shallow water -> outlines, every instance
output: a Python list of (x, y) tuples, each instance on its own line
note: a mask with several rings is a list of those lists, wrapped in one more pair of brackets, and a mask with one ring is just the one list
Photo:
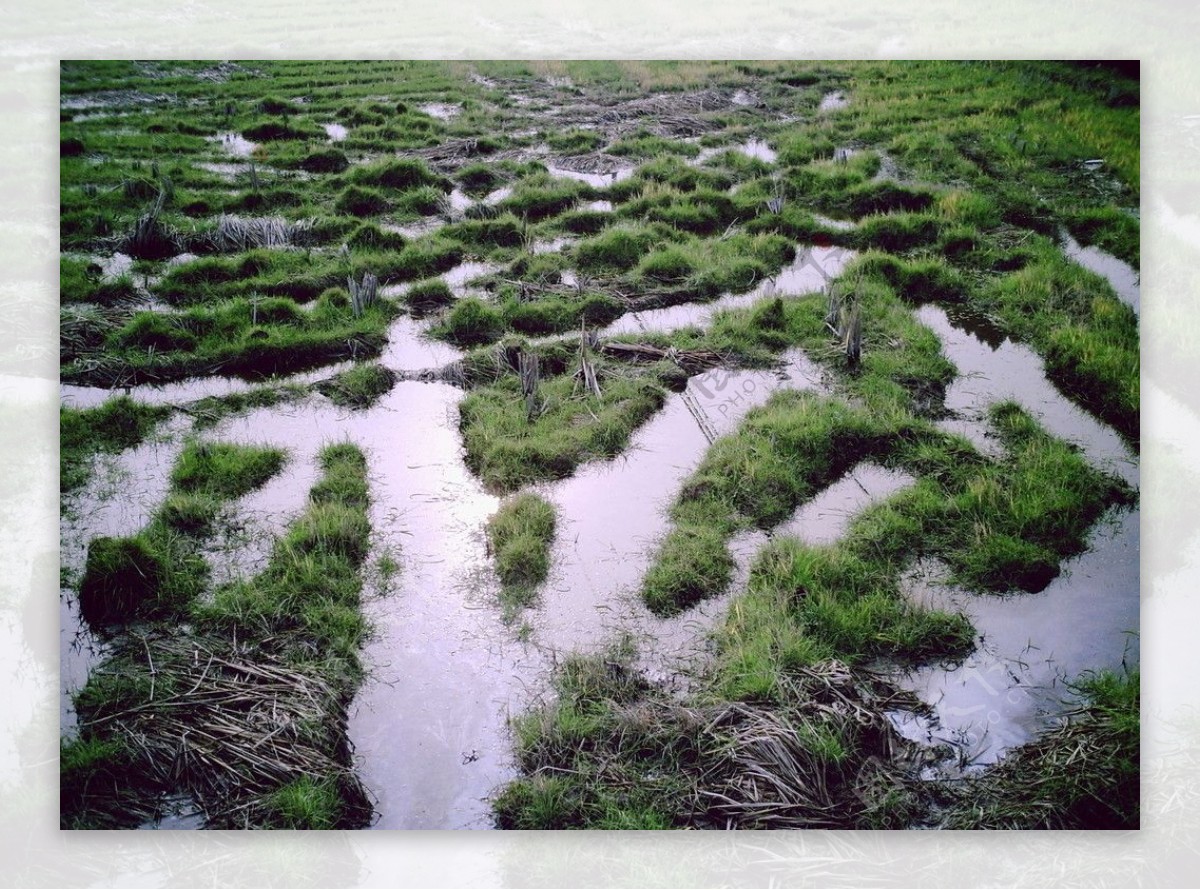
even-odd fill
[[(1088, 552), (1063, 564), (1063, 573), (1041, 593), (1001, 596), (968, 592), (946, 584), (944, 566), (921, 563), (904, 584), (910, 598), (933, 607), (961, 611), (971, 619), (979, 634), (977, 649), (960, 665), (928, 666), (903, 676), (901, 682), (934, 708), (936, 722), (898, 720), (902, 732), (924, 741), (949, 741), (959, 746), (964, 763), (980, 765), (996, 761), (1007, 749), (1030, 741), (1068, 707), (1071, 697), (1062, 682), (1094, 669), (1120, 669), (1123, 663), (1137, 664), (1140, 593), (1139, 554), (1139, 510), (1113, 510), (1093, 528)], [(1025, 346), (1011, 342), (984, 319), (967, 316), (952, 320), (942, 308), (927, 304), (917, 314), (942, 340), (944, 353), (961, 372), (947, 392), (946, 405), (958, 415), (941, 425), (962, 433), (990, 454), (1001, 448), (989, 435), (984, 415), (986, 406), (1003, 399), (1015, 399), (1052, 434), (1078, 445), (1089, 462), (1138, 488), (1139, 462), (1114, 431), (1069, 401), (1045, 378), (1042, 359)]]
[(867, 506), (885, 498), (914, 483), (914, 476), (864, 461), (844, 476), (798, 508), (790, 519), (773, 529), (771, 535), (795, 537), (814, 545), (827, 545), (835, 542), (845, 534), (853, 517)]
[[(60, 565), (77, 585), (83, 576), (89, 543), (96, 537), (126, 537), (136, 534), (147, 524), (167, 493), (171, 468), (183, 446), (179, 436), (188, 424), (188, 419), (175, 417), (162, 427), (159, 437), (116, 455), (100, 455), (94, 461), (92, 474), (85, 486), (63, 499), (63, 513), (60, 519)], [(71, 698), (85, 683), (90, 672), (104, 657), (108, 646), (93, 632), (80, 616), (76, 590), (64, 587), (60, 591), (60, 729), (67, 736), (77, 724)]]
[(1138, 480), (1138, 463), (1118, 434), (1069, 400), (1047, 379), (1041, 358), (1028, 347), (1007, 339), (996, 329), (989, 330), (985, 319), (959, 316), (957, 325), (940, 306), (926, 305), (917, 310), (918, 318), (937, 334), (942, 343), (942, 352), (958, 369), (959, 375), (947, 389), (945, 405), (955, 416), (938, 424), (944, 428), (964, 435), (985, 453), (997, 453), (999, 445), (990, 434), (985, 410), (994, 403), (1009, 399), (1016, 401), (1029, 412), (1052, 434), (1080, 446), (1091, 463), (1136, 487)]
[(235, 157), (250, 157), (260, 145), (243, 137), (240, 133), (232, 132), (226, 132), (208, 140), (218, 142), (227, 153)]
[(450, 120), (462, 112), (462, 106), (458, 104), (442, 103), (428, 103), (418, 106), (419, 110), (428, 115), (443, 120)]
[(1095, 246), (1082, 247), (1069, 233), (1062, 233), (1063, 249), (1067, 256), (1080, 265), (1106, 279), (1122, 302), (1130, 306), (1136, 313), (1140, 314), (1140, 274), (1128, 264)]
[(978, 766), (996, 761), (1006, 750), (1031, 741), (1074, 701), (1064, 682), (1087, 672), (1104, 669), (1120, 671), (1123, 664), (1135, 665), (1139, 662), (1140, 560), (1139, 510), (1111, 512), (1093, 531), (1090, 551), (1064, 564), (1064, 573), (1042, 593), (1001, 596), (975, 594), (944, 584), (945, 571), (934, 565), (922, 565), (907, 579), (906, 592), (915, 602), (967, 614), (979, 633), (977, 649), (956, 667), (928, 666), (902, 676), (899, 682), (932, 706), (937, 717), (935, 726), (907, 724), (907, 733), (924, 741), (946, 741), (960, 745), (967, 760)]
[(344, 125), (336, 123), (323, 124), (322, 126), (331, 142), (337, 142), (344, 141), (348, 134), (348, 130)]
[[(746, 414), (782, 388), (813, 389), (821, 386), (822, 371), (797, 350), (785, 354), (778, 370), (730, 372), (719, 368), (691, 379), (685, 392), (670, 395), (663, 409), (635, 433), (627, 452), (611, 460), (588, 463), (567, 479), (539, 487), (558, 509), (559, 523), (553, 550), (551, 576), (543, 587), (539, 604), (530, 617), (537, 643), (557, 651), (601, 651), (620, 634), (629, 633), (639, 642), (643, 668), (658, 680), (673, 677), (679, 661), (687, 661), (704, 649), (704, 633), (724, 611), (725, 597), (710, 601), (669, 620), (656, 619), (640, 601), (640, 583), (661, 539), (671, 528), (666, 513), (684, 479), (698, 466), (713, 438), (731, 432)], [(759, 535), (734, 544), (743, 566), (765, 538)]]
[(667, 332), (691, 326), (707, 326), (718, 311), (749, 306), (765, 297), (800, 295), (819, 291), (840, 274), (847, 264), (856, 256), (855, 252), (839, 247), (811, 247), (800, 245), (793, 263), (747, 292), (727, 295), (709, 304), (687, 303), (670, 307), (626, 314), (600, 331), (602, 337), (646, 331)]
[(847, 107), (848, 100), (842, 91), (836, 91), (827, 94), (823, 97), (819, 105), (818, 111), (828, 111), (841, 109)]

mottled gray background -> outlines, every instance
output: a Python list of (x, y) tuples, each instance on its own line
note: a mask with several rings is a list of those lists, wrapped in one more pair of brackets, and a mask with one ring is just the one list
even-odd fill
[[(1200, 380), (1195, 363), (1200, 275), (1200, 66), (1194, 52), (1198, 13), (1174, 2), (1043, 4), (1024, 0), (971, 4), (959, 0), (817, 3), (613, 0), (441, 0), (437, 3), (119, 0), (92, 2), (7, 2), (0, 44), (0, 459), (0, 849), (0, 883), (10, 886), (931, 886), (1191, 886), (1200, 870), (1200, 743), (1197, 597), (1200, 545), (1193, 516), (1200, 501)], [(674, 834), (327, 833), (305, 837), (284, 833), (59, 833), (57, 826), (57, 510), (56, 469), (57, 83), (61, 58), (332, 58), (1142, 58), (1143, 166), (1143, 618), (1143, 830), (1135, 833), (802, 833)]]

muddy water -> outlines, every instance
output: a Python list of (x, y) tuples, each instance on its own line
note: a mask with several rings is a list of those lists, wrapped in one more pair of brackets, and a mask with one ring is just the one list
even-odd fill
[(917, 312), (919, 319), (936, 333), (941, 341), (943, 354), (957, 367), (959, 375), (946, 391), (946, 407), (956, 416), (940, 423), (944, 428), (963, 434), (985, 453), (997, 453), (998, 443), (990, 436), (985, 416), (988, 405), (1008, 399), (1015, 400), (1033, 415), (1052, 434), (1080, 446), (1091, 463), (1136, 486), (1138, 478), (1138, 463), (1116, 432), (1067, 399), (1047, 380), (1041, 358), (1026, 346), (1009, 340), (985, 319), (962, 314), (953, 320), (941, 306), (925, 305)]
[(1068, 234), (1064, 232), (1062, 236), (1064, 252), (1076, 263), (1106, 279), (1120, 299), (1140, 315), (1140, 274), (1126, 263), (1094, 246), (1084, 247)]
[[(1089, 552), (1064, 564), (1062, 574), (1042, 593), (1001, 597), (968, 592), (946, 585), (944, 567), (923, 563), (905, 583), (911, 598), (935, 607), (960, 610), (970, 617), (980, 635), (976, 651), (960, 665), (926, 667), (900, 680), (936, 710), (935, 723), (900, 723), (900, 728), (912, 737), (958, 743), (964, 761), (977, 764), (993, 762), (1007, 749), (1030, 740), (1063, 710), (1068, 694), (1062, 682), (1085, 671), (1137, 663), (1140, 592), (1139, 559), (1139, 510), (1113, 511), (1093, 529)], [(950, 319), (942, 308), (925, 305), (917, 315), (941, 337), (944, 354), (959, 368), (960, 376), (948, 390), (946, 403), (959, 417), (944, 423), (994, 453), (999, 448), (988, 436), (983, 410), (1000, 399), (1015, 399), (1055, 435), (1078, 445), (1088, 461), (1138, 487), (1139, 463), (1115, 433), (1062, 396), (1045, 377), (1041, 358), (1025, 347), (1011, 342), (980, 318)]]
[(797, 249), (797, 256), (792, 264), (746, 293), (727, 295), (716, 301), (703, 305), (691, 303), (666, 308), (626, 314), (600, 331), (602, 337), (646, 331), (665, 332), (691, 326), (707, 326), (717, 312), (728, 309), (746, 307), (765, 297), (799, 295), (819, 291), (840, 274), (847, 264), (856, 256), (855, 252), (839, 247), (808, 247), (800, 244)]
[(331, 123), (322, 125), (328, 137), (331, 142), (340, 142), (345, 140), (348, 134), (348, 130), (343, 124)]

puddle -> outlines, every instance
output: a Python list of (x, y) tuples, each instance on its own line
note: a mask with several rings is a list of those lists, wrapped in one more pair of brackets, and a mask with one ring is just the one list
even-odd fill
[(432, 117), (442, 120), (450, 120), (462, 112), (462, 106), (458, 104), (440, 103), (428, 103), (418, 106), (418, 110)]
[(1120, 671), (1124, 661), (1136, 665), (1139, 660), (1139, 510), (1111, 513), (1092, 531), (1092, 550), (1064, 564), (1064, 573), (1042, 593), (1000, 597), (975, 594), (944, 585), (944, 569), (931, 565), (920, 566), (905, 581), (906, 596), (934, 608), (961, 611), (968, 616), (980, 634), (977, 649), (957, 668), (928, 666), (901, 676), (899, 682), (933, 707), (938, 718), (920, 741), (957, 743), (973, 765), (985, 765), (998, 759), (1006, 750), (1030, 741), (1053, 722), (1072, 698), (1063, 681), (1100, 668)]
[(612, 202), (607, 200), (597, 200), (583, 204), (581, 209), (594, 212), (610, 212), (614, 209)]
[(322, 124), (322, 126), (331, 142), (337, 142), (344, 141), (349, 133), (345, 125), (336, 123)]
[(827, 94), (823, 97), (819, 105), (818, 110), (824, 112), (845, 108), (848, 104), (848, 100), (842, 91), (836, 91)]
[(798, 246), (796, 259), (774, 276), (761, 282), (753, 289), (745, 293), (728, 295), (708, 304), (689, 303), (666, 308), (626, 314), (599, 332), (602, 337), (647, 331), (666, 332), (690, 326), (706, 327), (717, 312), (728, 309), (747, 307), (765, 297), (798, 295), (820, 291), (830, 281), (838, 276), (849, 262), (856, 256), (855, 252), (841, 247), (816, 247)]
[(532, 253), (539, 254), (560, 252), (566, 247), (574, 243), (576, 238), (568, 236), (560, 236), (553, 239), (535, 241), (531, 248)]
[(1140, 274), (1126, 263), (1095, 246), (1082, 247), (1069, 233), (1061, 232), (1063, 249), (1067, 256), (1079, 265), (1107, 280), (1120, 300), (1131, 307), (1140, 316)]
[(947, 389), (945, 405), (956, 416), (938, 425), (968, 437), (983, 453), (998, 454), (999, 444), (989, 436), (985, 415), (986, 408), (995, 402), (1011, 399), (1023, 406), (1053, 435), (1079, 445), (1092, 464), (1117, 476), (1133, 486), (1138, 486), (1138, 465), (1117, 433), (1066, 398), (1047, 380), (1041, 358), (1026, 346), (1008, 340), (977, 316), (959, 316), (958, 325), (941, 306), (925, 305), (916, 312), (919, 320), (934, 331), (942, 343), (942, 352), (958, 369), (959, 375)]
[(415, 240), (432, 233), (446, 225), (446, 221), (438, 217), (426, 217), (414, 222), (405, 224), (380, 223), (381, 229), (398, 233), (411, 240)]
[(547, 164), (547, 170), (551, 176), (562, 178), (568, 178), (583, 182), (597, 188), (603, 188), (628, 178), (634, 173), (635, 167), (631, 165), (627, 166), (621, 166), (609, 172), (601, 173), (590, 173), (571, 170), (552, 164)]
[(250, 157), (254, 151), (259, 145), (248, 140), (240, 134), (235, 132), (226, 132), (210, 138), (209, 141), (219, 142), (227, 153), (235, 157)]
[(841, 231), (847, 231), (855, 229), (858, 224), (852, 220), (844, 220), (836, 219), (816, 213), (812, 213), (814, 220), (820, 225), (830, 229)]
[(468, 281), (497, 272), (501, 268), (496, 263), (468, 261), (460, 264), (440, 276), (453, 291), (460, 294), (468, 290)]
[(740, 107), (756, 107), (761, 105), (761, 100), (758, 95), (750, 91), (743, 89), (738, 89), (732, 96), (730, 101), (734, 105)]
[(390, 327), (388, 333), (388, 343), (380, 359), (382, 365), (394, 371), (414, 371), (439, 368), (461, 359), (463, 352), (446, 343), (426, 338), (424, 332), (427, 326), (408, 316), (400, 316)]
[(916, 481), (911, 475), (866, 462), (859, 465), (808, 502), (800, 506), (791, 518), (774, 529), (771, 535), (795, 537), (813, 545), (828, 545), (844, 536), (852, 517), (866, 507), (893, 494)]
[(475, 201), (460, 189), (454, 188), (449, 195), (449, 200), (451, 211), (456, 213), (461, 214), (474, 205)]
[(512, 186), (503, 186), (487, 194), (483, 199), (482, 203), (488, 206), (493, 206), (510, 197), (513, 191)]
[(312, 436), (347, 435), (369, 449), (373, 498), (372, 523), (378, 534), (396, 545), (402, 568), (391, 594), (368, 601), (365, 610), (375, 629), (363, 655), (369, 674), (351, 707), (349, 729), (361, 778), (376, 797), (380, 829), (490, 828), (492, 817), (486, 796), (514, 775), (506, 717), (527, 707), (530, 691), (547, 666), (539, 651), (513, 641), (512, 631), (502, 625), (494, 601), (496, 591), (483, 532), (484, 522), (498, 507), (498, 499), (486, 493), (462, 463), (455, 408), (462, 392), (444, 384), (400, 383), (371, 411), (314, 428)]

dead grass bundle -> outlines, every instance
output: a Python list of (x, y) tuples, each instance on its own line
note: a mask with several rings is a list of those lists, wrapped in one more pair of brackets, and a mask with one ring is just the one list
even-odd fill
[(617, 172), (628, 165), (626, 161), (620, 158), (601, 151), (562, 157), (555, 159), (555, 165), (563, 169), (573, 172), (592, 175), (608, 175), (615, 176)]
[(313, 220), (290, 222), (280, 217), (255, 217), (245, 218), (223, 214), (212, 231), (199, 236), (205, 249), (215, 252), (241, 252), (259, 248), (277, 248), (306, 243), (313, 229)]
[(638, 344), (619, 342), (608, 342), (599, 346), (599, 351), (610, 357), (634, 362), (652, 362), (668, 360), (690, 374), (695, 374), (725, 364), (725, 358), (717, 353), (705, 350), (682, 350), (672, 347), (664, 349), (647, 344)]
[[(371, 808), (367, 794), (352, 773), (344, 734), (338, 730), (345, 720), (346, 691), (331, 686), (315, 672), (288, 664), (269, 653), (269, 640), (253, 654), (233, 641), (182, 636), (131, 640), (95, 673), (97, 687), (125, 690), (124, 694), (110, 696), (93, 712), (82, 702), (83, 729), (89, 736), (115, 742), (130, 752), (141, 782), (147, 782), (164, 793), (191, 797), (209, 828), (239, 828), (271, 824), (273, 795), (288, 784), (303, 780), (336, 785), (345, 797), (339, 827), (359, 827), (370, 818)], [(148, 818), (158, 803), (152, 795), (145, 800)]]

